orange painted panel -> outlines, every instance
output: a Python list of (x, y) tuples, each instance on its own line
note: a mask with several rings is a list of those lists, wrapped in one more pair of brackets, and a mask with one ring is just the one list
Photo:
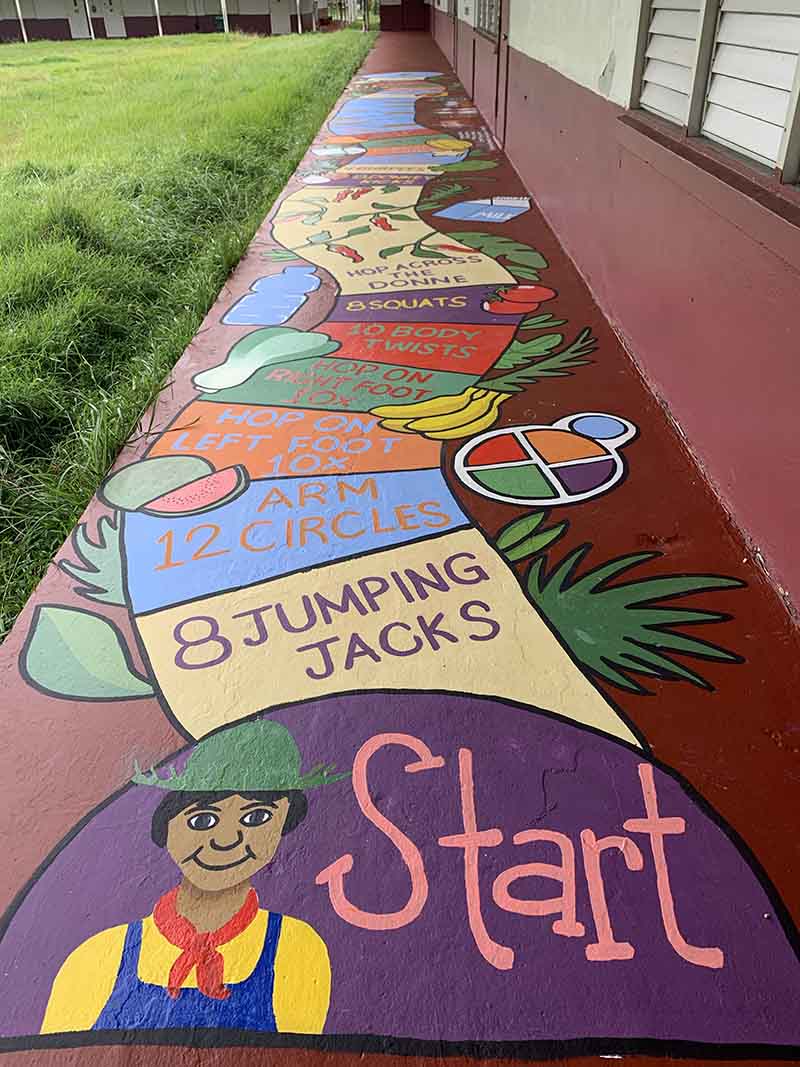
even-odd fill
[(441, 443), (416, 435), (392, 432), (380, 428), (377, 418), (367, 413), (352, 413), (240, 404), (225, 405), (198, 400), (192, 402), (177, 415), (174, 429), (167, 430), (150, 451), (150, 455), (202, 455), (218, 469), (235, 464), (244, 465), (252, 478), (362, 473), (439, 468)]
[(552, 463), (603, 456), (607, 455), (607, 451), (603, 447), (588, 439), (571, 432), (559, 430), (538, 430), (526, 434), (528, 441), (547, 462)]

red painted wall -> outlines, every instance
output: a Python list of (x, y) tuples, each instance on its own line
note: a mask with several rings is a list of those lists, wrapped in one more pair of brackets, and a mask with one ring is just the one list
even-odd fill
[(459, 22), (457, 37), (456, 71), (468, 94), (474, 95), (474, 57), (475, 47), (474, 42), (476, 35), (472, 27), (463, 22)]
[(231, 29), (243, 32), (264, 35), (269, 35), (271, 32), (271, 20), (269, 15), (265, 14), (232, 14), (228, 16)]
[(454, 20), (448, 15), (432, 6), (431, 11), (431, 32), (438, 46), (450, 63), (455, 66), (454, 43)]
[[(25, 26), (29, 40), (67, 40), (72, 39), (68, 19), (52, 18), (37, 19), (31, 18), (25, 18)], [(0, 42), (20, 42), (22, 38), (18, 20), (14, 18), (0, 19)]]
[(126, 31), (128, 37), (146, 37), (157, 36), (158, 32), (157, 20), (154, 16), (126, 16), (124, 18), (124, 23)]
[(800, 230), (644, 135), (619, 122), (621, 109), (541, 64), (511, 50), (506, 151), (642, 369), (668, 405), (726, 504), (763, 552), (774, 575), (800, 605), (800, 555), (795, 548), (800, 515), (797, 391), (798, 375), (797, 323), (800, 306)]
[(497, 75), (497, 57), (494, 43), (482, 34), (474, 33), (475, 46), (474, 101), (491, 126), (494, 121), (496, 97)]

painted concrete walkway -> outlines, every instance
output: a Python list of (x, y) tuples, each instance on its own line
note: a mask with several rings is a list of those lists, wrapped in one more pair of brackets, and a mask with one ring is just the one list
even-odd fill
[(4, 646), (3, 830), (0, 1048), (38, 1062), (109, 1063), (107, 1045), (126, 1044), (125, 1063), (176, 1057), (172, 1045), (218, 1046), (213, 1063), (291, 1061), (439, 1054), (598, 1062), (599, 1055), (749, 1059), (790, 1058), (798, 1044), (798, 844), (788, 825), (797, 804), (797, 639), (784, 612), (554, 237), (429, 37), (381, 36), (189, 347), (141, 435), (126, 450)]

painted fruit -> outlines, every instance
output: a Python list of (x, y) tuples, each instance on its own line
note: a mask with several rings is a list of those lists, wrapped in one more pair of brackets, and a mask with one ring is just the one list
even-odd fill
[(556, 291), (544, 286), (536, 285), (518, 285), (511, 288), (501, 291), (499, 295), (503, 300), (518, 303), (540, 303), (555, 298), (557, 295)]
[(125, 511), (136, 511), (148, 502), (177, 488), (204, 477), (215, 470), (211, 463), (199, 456), (160, 456), (137, 461), (118, 470), (105, 481), (98, 492), (99, 498), (109, 506)]
[(494, 301), (484, 301), (482, 305), (483, 310), (491, 314), (510, 315), (519, 315), (534, 311), (539, 308), (539, 303), (532, 303), (506, 302), (502, 300), (496, 300)]
[(196, 514), (217, 508), (238, 498), (249, 486), (249, 477), (245, 468), (240, 465), (234, 465), (196, 479), (144, 504), (139, 510), (151, 514), (162, 516), (179, 516)]

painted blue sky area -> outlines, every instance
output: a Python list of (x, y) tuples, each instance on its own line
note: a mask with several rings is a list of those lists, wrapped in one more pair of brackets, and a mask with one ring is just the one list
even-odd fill
[(223, 317), (222, 322), (227, 325), (276, 326), (285, 323), (305, 302), (309, 294), (319, 289), (321, 283), (312, 266), (288, 266), (279, 273), (266, 276), (255, 280), (247, 294), (239, 299)]
[(469, 524), (449, 490), (439, 468), (427, 470), (303, 478), (266, 479), (254, 482), (238, 500), (203, 514), (166, 519), (135, 512), (126, 515), (124, 536), (128, 568), (128, 587), (134, 612), (139, 614), (206, 595), (245, 586), (337, 560), (399, 545)]

